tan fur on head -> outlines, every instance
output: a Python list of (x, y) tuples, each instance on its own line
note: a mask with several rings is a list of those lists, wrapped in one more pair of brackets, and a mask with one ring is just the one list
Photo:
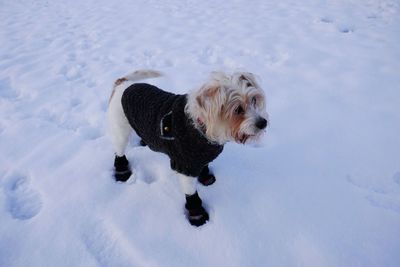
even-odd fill
[(234, 141), (240, 143), (244, 143), (249, 140), (256, 140), (264, 131), (256, 126), (257, 122), (261, 119), (267, 120), (267, 114), (265, 110), (265, 98), (264, 93), (253, 74), (245, 72), (237, 72), (230, 75), (220, 72), (213, 72), (209, 80), (200, 89), (189, 94), (186, 110), (187, 114), (192, 118), (196, 127), (200, 129), (204, 129), (206, 137), (211, 141), (222, 144), (228, 141)]

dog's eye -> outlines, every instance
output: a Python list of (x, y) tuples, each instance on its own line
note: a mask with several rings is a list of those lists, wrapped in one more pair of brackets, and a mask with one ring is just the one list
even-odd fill
[(253, 97), (251, 101), (251, 102), (254, 107), (257, 103), (257, 98), (255, 97)]
[(244, 110), (242, 106), (240, 105), (234, 110), (235, 114), (239, 115), (244, 113)]

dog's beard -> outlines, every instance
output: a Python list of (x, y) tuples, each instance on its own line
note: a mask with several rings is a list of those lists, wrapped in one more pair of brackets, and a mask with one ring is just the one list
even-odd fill
[(248, 118), (242, 122), (239, 129), (235, 135), (234, 136), (234, 141), (241, 144), (253, 143), (257, 143), (260, 140), (261, 136), (267, 131), (264, 129), (259, 129), (255, 126), (255, 122), (253, 118)]
[(262, 135), (263, 135), (265, 131), (263, 130), (261, 130), (257, 132), (259, 133), (251, 134), (243, 133), (239, 134), (239, 136), (235, 141), (238, 143), (242, 144), (253, 143), (257, 143), (260, 139)]

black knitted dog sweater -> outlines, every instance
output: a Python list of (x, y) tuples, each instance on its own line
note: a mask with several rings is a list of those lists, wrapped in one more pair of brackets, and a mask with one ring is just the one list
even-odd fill
[(152, 150), (164, 153), (168, 155), (170, 159), (172, 169), (188, 176), (198, 177), (205, 166), (216, 158), (223, 151), (223, 145), (210, 143), (199, 130), (195, 128), (192, 121), (185, 112), (185, 108), (187, 101), (187, 95), (178, 95), (167, 92), (149, 84), (141, 83), (130, 85), (124, 92), (121, 99), (124, 112), (131, 126), (142, 139)]

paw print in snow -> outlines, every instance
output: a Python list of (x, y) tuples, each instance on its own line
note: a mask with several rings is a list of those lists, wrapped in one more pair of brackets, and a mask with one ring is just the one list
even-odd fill
[(29, 179), (25, 176), (17, 174), (13, 174), (9, 179), (4, 188), (5, 193), (6, 197), (6, 201), (7, 209), (13, 218), (20, 220), (27, 220), (32, 218), (37, 215), (40, 211), (42, 207), (42, 203), (41, 198), (39, 193), (31, 188), (29, 181)]

